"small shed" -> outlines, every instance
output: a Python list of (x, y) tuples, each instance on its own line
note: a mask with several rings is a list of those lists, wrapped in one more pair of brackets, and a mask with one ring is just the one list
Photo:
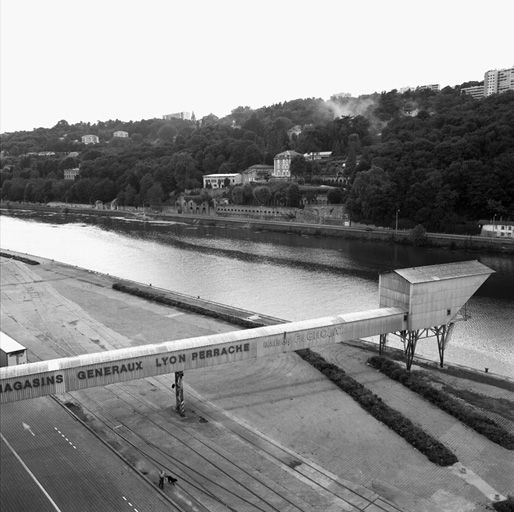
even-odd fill
[(396, 307), (404, 309), (407, 314), (407, 327), (409, 331), (447, 324), (454, 320), (460, 310), (475, 292), (494, 271), (476, 260), (452, 263), (400, 269), (380, 275), (379, 284), (380, 307)]
[(28, 349), (0, 330), (0, 367), (17, 365), (27, 363), (27, 350)]

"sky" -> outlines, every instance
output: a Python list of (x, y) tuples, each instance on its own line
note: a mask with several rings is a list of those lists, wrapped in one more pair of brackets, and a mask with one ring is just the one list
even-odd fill
[(194, 112), (197, 118), (212, 113), (222, 118), (238, 106), (260, 107), (298, 98), (314, 97), (328, 99), (332, 94), (346, 92), (355, 96), (403, 87), (438, 83), (442, 87), (472, 80), (482, 80), (485, 70), (513, 67), (514, 63), (514, 45), (512, 26), (514, 7), (512, 0), (218, 0), (0, 0), (0, 133), (54, 126), (61, 118), (71, 123), (115, 119), (126, 121), (154, 118), (180, 111)]

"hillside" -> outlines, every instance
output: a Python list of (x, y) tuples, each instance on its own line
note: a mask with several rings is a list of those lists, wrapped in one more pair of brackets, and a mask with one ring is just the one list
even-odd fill
[[(332, 162), (346, 162), (343, 196), (354, 220), (391, 226), (399, 209), (400, 224), (407, 227), (420, 223), (432, 231), (462, 231), (480, 218), (514, 216), (514, 91), (478, 100), (460, 94), (460, 87), (448, 87), (439, 92), (422, 90), (399, 93), (395, 90), (356, 98), (338, 94), (327, 101), (313, 98), (289, 101), (253, 110), (248, 107), (236, 107), (228, 117), (219, 119), (212, 115), (196, 121), (154, 119), (128, 122), (112, 120), (106, 122), (70, 124), (63, 120), (50, 129), (40, 128), (30, 131), (1, 134), (2, 155), (0, 164), (1, 196), (3, 200), (40, 202), (59, 201), (87, 203), (110, 201), (117, 197), (120, 204), (135, 205), (168, 203), (180, 191), (201, 187), (202, 174), (240, 172), (256, 163), (273, 164), (274, 155), (289, 148), (301, 152), (332, 151)], [(324, 168), (316, 164), (298, 165), (292, 171), (301, 182), (315, 183), (318, 175), (338, 166)], [(80, 167), (80, 177), (73, 181), (64, 180), (64, 169)], [(98, 135), (100, 144), (84, 145), (79, 141), (86, 134)], [(128, 138), (112, 137), (117, 129), (128, 132)]]

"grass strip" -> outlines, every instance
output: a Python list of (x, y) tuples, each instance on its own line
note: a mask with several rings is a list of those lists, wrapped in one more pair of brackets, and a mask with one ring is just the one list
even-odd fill
[(339, 367), (326, 361), (322, 356), (308, 349), (304, 349), (296, 352), (303, 359), (322, 373), (341, 389), (351, 396), (361, 407), (402, 437), (415, 448), (425, 455), (430, 461), (441, 466), (450, 466), (459, 460), (447, 447), (415, 425), (398, 411), (385, 404), (380, 397), (374, 394), (360, 383), (348, 375)]
[(453, 416), (466, 425), (495, 443), (509, 450), (514, 450), (514, 436), (507, 431), (500, 425), (490, 418), (476, 411), (469, 406), (463, 404), (445, 392), (434, 387), (421, 376), (406, 370), (397, 363), (382, 356), (374, 356), (368, 359), (368, 363), (382, 373), (399, 382), (411, 390), (417, 393), (444, 411)]

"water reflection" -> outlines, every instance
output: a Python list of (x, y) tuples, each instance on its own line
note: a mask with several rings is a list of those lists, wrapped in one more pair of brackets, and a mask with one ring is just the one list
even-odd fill
[[(477, 259), (497, 271), (468, 303), (472, 319), (458, 325), (447, 353), (448, 360), (482, 368), (486, 366), (499, 373), (514, 375), (514, 314), (514, 262), (512, 258), (499, 255), (478, 256), (473, 253), (435, 249), (422, 249), (356, 240), (323, 238), (198, 226), (194, 229), (184, 223), (138, 222), (92, 216), (54, 215), (34, 220), (32, 212), (27, 212), (24, 219), (1, 216), (0, 246), (62, 261), (68, 263), (186, 293), (291, 320), (363, 310), (378, 307), (378, 273), (395, 268)], [(436, 357), (435, 343), (420, 345), (421, 351)]]

